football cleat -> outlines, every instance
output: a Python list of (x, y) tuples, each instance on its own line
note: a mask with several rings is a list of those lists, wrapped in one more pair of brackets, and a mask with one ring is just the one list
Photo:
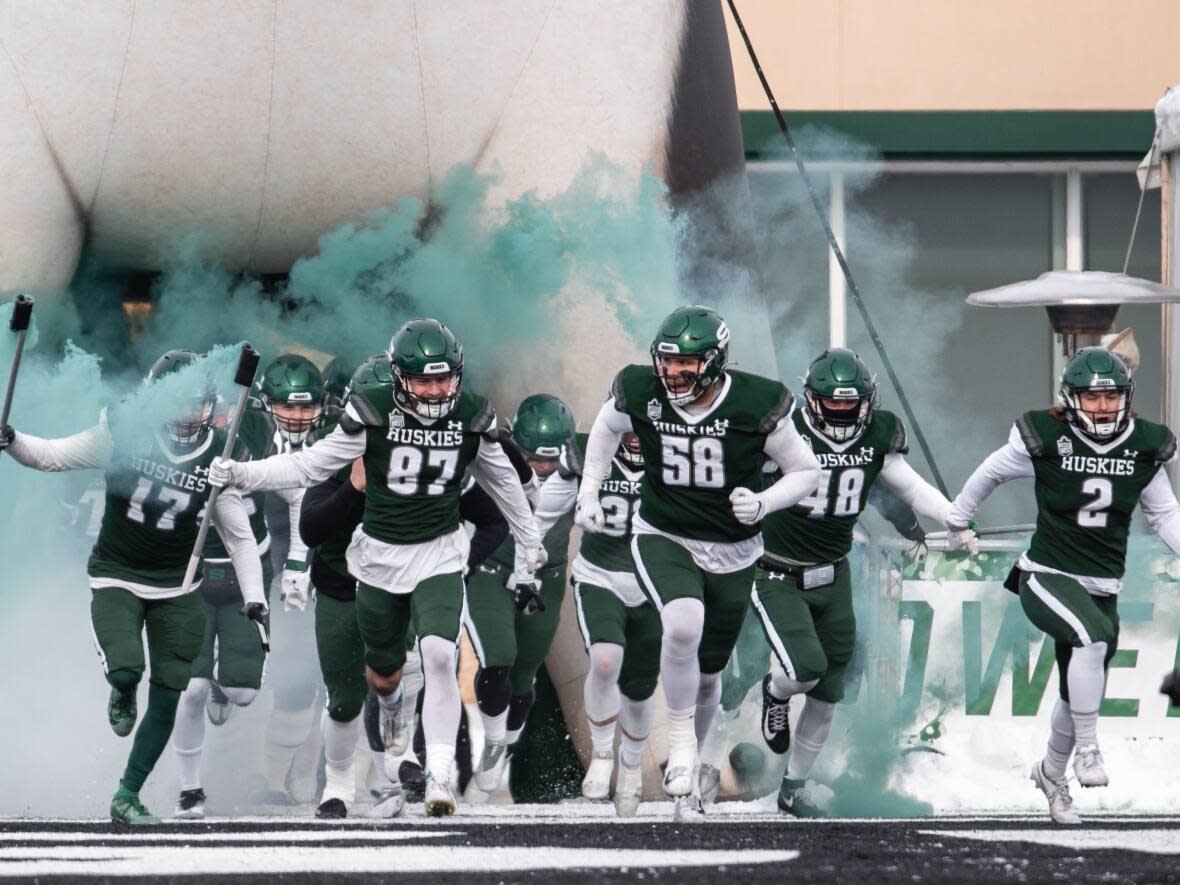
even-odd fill
[(582, 794), (584, 798), (591, 800), (604, 800), (609, 797), (611, 779), (614, 767), (614, 753), (608, 750), (604, 753), (594, 752), (582, 783)]
[(441, 817), (453, 814), (456, 807), (456, 799), (449, 786), (434, 779), (429, 772), (425, 774), (425, 789), (424, 804), (426, 817)]
[(175, 807), (174, 817), (183, 820), (202, 820), (205, 815), (205, 809), (206, 795), (201, 788), (181, 791)]
[(499, 788), (507, 762), (507, 743), (486, 742), (481, 755), (479, 765), (474, 777), (476, 785), (485, 792), (490, 793), (494, 792)]
[(209, 721), (215, 726), (223, 725), (229, 718), (233, 709), (233, 705), (216, 680), (210, 680), (210, 690), (206, 705), (206, 711)]
[(395, 784), (382, 790), (374, 796), (374, 804), (367, 813), (367, 817), (374, 819), (390, 819), (398, 817), (403, 813), (405, 806), (405, 796), (399, 784)]
[(705, 806), (710, 805), (715, 802), (720, 790), (720, 783), (721, 779), (720, 770), (715, 766), (708, 764), (701, 764), (699, 772), (698, 784), (701, 801)]
[(1073, 807), (1073, 801), (1068, 788), (1067, 778), (1063, 777), (1058, 780), (1053, 780), (1046, 775), (1043, 769), (1043, 763), (1039, 761), (1034, 765), (1030, 774), (1030, 778), (1033, 782), (1044, 794), (1048, 801), (1051, 818), (1054, 823), (1064, 825), (1078, 825), (1082, 822), (1080, 817)]
[(825, 808), (833, 795), (828, 788), (818, 786), (803, 779), (792, 779), (784, 776), (780, 788), (777, 801), (778, 806), (782, 811), (800, 818), (820, 818), (826, 816)]
[(323, 801), (316, 809), (314, 813), (315, 818), (320, 819), (346, 819), (348, 816), (348, 811), (346, 803), (342, 800), (338, 798), (331, 798)]
[(392, 708), (387, 709), (382, 705), (381, 712), (381, 733), (386, 755), (386, 772), (395, 767), (395, 760), (405, 753), (408, 747), (409, 739), (409, 729), (403, 713), (404, 703), (404, 693), (403, 699), (398, 701)]
[(694, 729), (694, 717), (690, 715), (683, 719), (674, 719), (669, 722), (667, 739), (668, 757), (664, 773), (663, 786), (666, 793), (673, 797), (686, 796), (692, 792), (697, 781), (698, 749)]
[(1104, 761), (1101, 753), (1095, 744), (1075, 748), (1074, 768), (1075, 774), (1080, 785), (1084, 787), (1103, 787), (1108, 785), (1109, 779), (1104, 767)]
[(108, 704), (108, 719), (111, 727), (115, 734), (121, 737), (127, 736), (133, 730), (137, 717), (137, 694), (135, 689), (124, 692), (112, 687)]
[(630, 767), (620, 762), (614, 797), (614, 803), (617, 815), (623, 818), (635, 817), (643, 795), (642, 765)]
[(111, 823), (131, 826), (150, 825), (160, 824), (160, 819), (154, 816), (144, 807), (137, 794), (120, 786), (115, 793), (110, 806)]
[(768, 747), (775, 753), (781, 755), (789, 750), (790, 742), (789, 713), (789, 699), (778, 699), (770, 691), (771, 677), (768, 673), (762, 681), (762, 735)]
[(698, 792), (694, 792), (676, 799), (673, 808), (673, 822), (683, 822), (687, 823), (704, 821), (706, 814), (703, 802)]

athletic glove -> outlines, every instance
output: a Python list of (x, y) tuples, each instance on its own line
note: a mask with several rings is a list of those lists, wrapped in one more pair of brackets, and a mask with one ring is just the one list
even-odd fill
[(218, 488), (232, 487), (234, 483), (234, 473), (235, 461), (219, 456), (213, 459), (208, 469), (208, 481), (211, 486)]
[(0, 426), (0, 451), (2, 451), (11, 445), (15, 439), (15, 432), (12, 427), (6, 425), (4, 426)]
[(766, 507), (762, 496), (746, 488), (738, 487), (733, 490), (729, 497), (734, 515), (738, 522), (744, 525), (752, 525), (760, 521), (765, 514)]
[(543, 547), (524, 548), (524, 565), (526, 570), (530, 575), (534, 574), (542, 568), (547, 561), (547, 553)]
[(947, 524), (946, 538), (948, 551), (965, 551), (972, 557), (978, 555), (979, 549), (978, 540), (973, 530), (969, 527), (958, 527)]
[(576, 501), (574, 523), (584, 531), (594, 534), (600, 533), (604, 530), (605, 517), (597, 495), (587, 494)]
[(1171, 705), (1176, 706), (1180, 706), (1180, 669), (1175, 669), (1170, 673), (1164, 679), (1160, 689), (1161, 693), (1169, 697)]
[(545, 604), (541, 592), (541, 584), (535, 579), (517, 582), (514, 587), (509, 587), (513, 593), (515, 608), (526, 616), (545, 611)]
[(293, 610), (304, 611), (312, 593), (311, 578), (307, 563), (287, 559), (281, 579), (281, 598), (284, 604), (284, 610), (289, 612)]
[(263, 651), (268, 654), (270, 650), (269, 634), (266, 626), (265, 619), (269, 612), (265, 603), (259, 602), (245, 603), (241, 610), (242, 614), (255, 624), (258, 630)]
[(905, 556), (915, 563), (920, 563), (925, 562), (928, 557), (928, 547), (925, 540), (911, 540), (906, 542), (903, 549)]

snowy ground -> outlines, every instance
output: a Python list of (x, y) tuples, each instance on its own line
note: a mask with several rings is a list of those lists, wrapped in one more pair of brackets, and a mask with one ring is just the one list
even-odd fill
[(255, 818), (166, 825), (146, 831), (114, 830), (105, 823), (76, 820), (11, 820), (0, 822), (0, 879), (137, 882), (170, 881), (213, 883), (429, 881), (433, 883), (457, 882), (550, 881), (575, 882), (662, 881), (807, 882), (830, 881), (894, 882), (959, 881), (1178, 882), (1180, 817), (1100, 816), (1078, 829), (1053, 828), (1043, 817), (940, 817), (935, 819), (801, 822), (736, 804), (718, 809), (704, 824), (673, 824), (667, 804), (652, 803), (633, 821), (617, 821), (608, 806), (580, 804), (553, 806), (473, 806), (446, 820), (426, 820), (416, 807), (404, 819), (380, 825), (361, 820), (322, 824), (307, 818)]

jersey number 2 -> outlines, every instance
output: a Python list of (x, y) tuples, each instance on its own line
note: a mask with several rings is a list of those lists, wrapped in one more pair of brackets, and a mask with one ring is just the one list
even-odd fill
[(1095, 495), (1094, 499), (1083, 505), (1079, 510), (1077, 516), (1077, 521), (1080, 526), (1088, 528), (1102, 528), (1107, 526), (1107, 510), (1113, 502), (1113, 487), (1110, 480), (1101, 478), (1089, 478), (1082, 485), (1082, 494)]

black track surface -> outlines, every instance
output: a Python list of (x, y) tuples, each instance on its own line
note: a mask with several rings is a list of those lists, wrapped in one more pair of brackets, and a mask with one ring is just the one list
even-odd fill
[[(704, 823), (689, 825), (650, 820), (623, 822), (602, 818), (564, 821), (460, 816), (437, 822), (413, 821), (326, 827), (297, 819), (164, 825), (146, 830), (115, 830), (108, 824), (46, 821), (0, 821), (0, 883), (13, 880), (14, 864), (32, 858), (32, 852), (51, 850), (79, 865), (69, 875), (36, 875), (23, 881), (132, 883), (175, 881), (185, 883), (375, 883), (380, 881), (445, 883), (526, 882), (621, 882), (626, 881), (766, 883), (848, 882), (853, 883), (974, 882), (1153, 883), (1180, 882), (1178, 854), (1122, 849), (1053, 846), (1019, 841), (1020, 836), (1053, 830), (1046, 818), (949, 818), (903, 821), (839, 821), (805, 822), (769, 817), (745, 818), (722, 814)], [(200, 847), (234, 852), (241, 859), (292, 847), (322, 846), (364, 853), (380, 846), (426, 858), (440, 857), (448, 846), (484, 848), (517, 846), (542, 859), (553, 848), (650, 849), (674, 857), (685, 849), (734, 851), (780, 849), (800, 851), (798, 859), (777, 863), (702, 867), (554, 868), (526, 871), (401, 874), (395, 864), (382, 873), (319, 872), (189, 876), (109, 875), (88, 870), (84, 851), (113, 845), (130, 853), (145, 844), (187, 855), (198, 842)], [(1160, 851), (1180, 851), (1180, 818), (1102, 818), (1069, 832), (1141, 845), (1154, 839)], [(983, 832), (995, 841), (956, 837), (947, 833)], [(431, 830), (457, 834), (435, 839)], [(133, 832), (133, 845), (118, 835)]]

